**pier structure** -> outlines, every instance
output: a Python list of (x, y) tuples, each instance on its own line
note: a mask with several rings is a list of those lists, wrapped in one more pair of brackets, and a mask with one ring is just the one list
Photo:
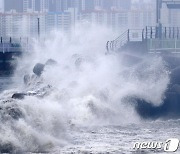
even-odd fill
[(137, 50), (135, 51), (140, 52), (141, 52), (156, 53), (168, 52), (175, 53), (180, 53), (180, 27), (167, 27), (161, 24), (161, 12), (162, 4), (166, 4), (168, 9), (180, 9), (180, 0), (156, 0), (156, 26), (148, 26), (142, 29), (129, 29), (117, 38), (111, 41), (108, 41), (106, 45), (107, 52), (114, 51)]
[(15, 69), (17, 65), (17, 58), (20, 58), (23, 54), (24, 53), (29, 52), (30, 47), (29, 43), (29, 39), (27, 38), (11, 38), (13, 37), (6, 38), (0, 37), (0, 75), (8, 74), (6, 75), (12, 74)]
[(131, 49), (140, 51), (145, 52), (151, 53), (155, 52), (157, 53), (169, 51), (167, 52), (179, 52), (180, 54), (180, 27), (162, 27), (161, 29), (161, 33), (159, 36), (159, 32), (157, 27), (147, 27), (144, 29), (129, 29), (126, 31), (121, 35), (119, 37), (112, 41), (108, 41), (106, 45), (107, 50), (108, 52), (113, 51), (131, 50)]

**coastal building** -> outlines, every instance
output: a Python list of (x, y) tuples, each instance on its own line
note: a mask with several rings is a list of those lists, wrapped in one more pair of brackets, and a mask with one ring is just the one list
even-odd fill
[(114, 10), (108, 11), (102, 10), (92, 11), (94, 12), (88, 11), (90, 12), (85, 11), (80, 13), (79, 16), (79, 21), (82, 22), (86, 22), (103, 25), (108, 27), (117, 32), (123, 32), (129, 28), (132, 29), (142, 29), (146, 27), (147, 25), (151, 26), (155, 26), (156, 24), (156, 15), (154, 11), (155, 10), (149, 9), (150, 10), (142, 9), (137, 9), (133, 10), (124, 10), (118, 11)]
[[(43, 19), (44, 15), (43, 14), (27, 13), (18, 13), (12, 12), (14, 13), (8, 12), (10, 13), (0, 14), (0, 36), (3, 37), (10, 37), (17, 38), (22, 37), (33, 36), (37, 35), (37, 18), (40, 17)], [(42, 23), (41, 31), (43, 32), (43, 26), (44, 24)]]
[(4, 13), (4, 0), (0, 0), (0, 13)]
[[(40, 18), (40, 31), (41, 35), (46, 34), (55, 29), (63, 31), (70, 32), (72, 28), (79, 22), (86, 22), (106, 26), (116, 32), (121, 33), (129, 29), (142, 29), (146, 26), (156, 26), (156, 15), (155, 10), (154, 3), (142, 3), (141, 5), (131, 4), (131, 0), (123, 1), (125, 0), (62, 0), (23, 0), (22, 8), (22, 12), (16, 11), (16, 7), (13, 7), (12, 4), (7, 7), (9, 7), (4, 14), (0, 14), (0, 20), (2, 21), (0, 24), (0, 28), (5, 30), (4, 31), (0, 30), (0, 35), (5, 36), (20, 36), (18, 35), (36, 36), (38, 31), (37, 27), (37, 18)], [(170, 25), (179, 25), (178, 21), (175, 20), (178, 15), (176, 12), (169, 12), (168, 10), (166, 18), (166, 22), (173, 23)], [(7, 0), (5, 6), (12, 1), (12, 0)], [(19, 0), (13, 0), (18, 2)], [(171, 20), (171, 22), (168, 21)]]
[(71, 11), (66, 11), (68, 12), (59, 12), (39, 13), (21, 13), (15, 12), (1, 13), (0, 16), (0, 37), (15, 37), (13, 38), (22, 37), (37, 37), (38, 31), (38, 17), (40, 20), (40, 33), (42, 37), (46, 34), (50, 33), (51, 31), (56, 30), (68, 32), (72, 31), (71, 30), (72, 25), (74, 21), (74, 16)]
[(23, 12), (27, 12), (29, 8), (29, 0), (23, 0)]
[(46, 28), (45, 29), (46, 33), (48, 33), (54, 30), (64, 31), (66, 32), (70, 32), (71, 28), (71, 13), (69, 12), (49, 12), (49, 13), (45, 15), (45, 23), (46, 27), (45, 25)]
[(4, 0), (4, 11), (7, 12), (12, 11), (10, 10), (15, 10), (17, 12), (23, 12), (23, 0)]
[(161, 14), (163, 14), (163, 16), (161, 16), (161, 22), (164, 26), (169, 27), (180, 27), (180, 20), (179, 22), (180, 14), (180, 10), (178, 9), (168, 9), (166, 4), (164, 4), (162, 5)]

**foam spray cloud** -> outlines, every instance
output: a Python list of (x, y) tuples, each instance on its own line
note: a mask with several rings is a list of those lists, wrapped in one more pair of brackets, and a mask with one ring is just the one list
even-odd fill
[[(124, 98), (131, 96), (135, 96), (144, 99), (157, 105), (162, 102), (163, 96), (169, 82), (169, 78), (165, 67), (161, 58), (157, 57), (149, 58), (131, 66), (124, 65), (123, 60), (123, 55), (115, 53), (108, 55), (105, 54), (105, 42), (113, 36), (112, 32), (106, 28), (98, 26), (78, 25), (70, 37), (64, 33), (58, 32), (52, 33), (46, 41), (42, 43), (35, 43), (34, 47), (34, 51), (32, 55), (24, 58), (20, 63), (16, 76), (21, 77), (26, 74), (32, 74), (33, 67), (37, 62), (44, 63), (50, 58), (58, 62), (56, 66), (47, 66), (38, 82), (33, 82), (27, 87), (20, 83), (18, 88), (14, 90), (3, 92), (1, 99), (9, 98), (14, 91), (42, 91), (44, 97), (27, 97), (22, 100), (10, 100), (2, 105), (3, 111), (8, 113), (1, 113), (1, 127), (0, 131), (1, 145), (6, 146), (10, 143), (14, 146), (27, 151), (36, 151), (36, 152), (49, 150), (56, 146), (62, 146), (70, 141), (69, 140), (66, 131), (78, 126), (107, 125), (120, 125), (130, 123), (139, 122), (139, 118), (134, 110), (133, 105), (125, 103)], [(17, 118), (9, 115), (7, 109), (19, 109), (15, 111), (20, 114)]]

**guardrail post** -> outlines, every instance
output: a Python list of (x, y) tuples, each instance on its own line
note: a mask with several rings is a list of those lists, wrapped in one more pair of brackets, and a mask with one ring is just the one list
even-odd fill
[(142, 31), (142, 41), (144, 41), (144, 28)]
[(165, 37), (166, 39), (167, 31), (166, 26), (165, 28)]
[(1, 38), (1, 44), (3, 41), (1, 36)]
[(175, 37), (175, 27), (173, 27), (173, 40)]
[(117, 49), (117, 43), (118, 42), (114, 41), (114, 48)]
[(177, 26), (177, 40), (179, 37), (179, 28)]
[(10, 43), (12, 43), (12, 38), (10, 36)]
[(112, 52), (112, 40), (110, 43), (110, 48)]
[(169, 27), (169, 38), (171, 38), (171, 27)]
[(107, 40), (106, 47), (107, 52), (109, 52), (109, 40), (108, 42)]
[(129, 43), (130, 40), (130, 30), (128, 28), (127, 39)]
[(112, 41), (112, 51), (114, 51), (114, 41)]
[(150, 36), (152, 40), (152, 37), (153, 31), (151, 26), (151, 36)]
[(158, 27), (156, 26), (155, 34), (155, 38), (158, 38)]
[(146, 27), (146, 38), (147, 40), (148, 30), (147, 25)]

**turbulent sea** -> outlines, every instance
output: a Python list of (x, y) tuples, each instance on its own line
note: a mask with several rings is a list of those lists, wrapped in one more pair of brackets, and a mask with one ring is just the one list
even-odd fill
[[(66, 147), (60, 150), (60, 153), (79, 153), (108, 154), (124, 154), (137, 154), (142, 153), (146, 154), (151, 153), (165, 153), (164, 150), (134, 150), (133, 147), (136, 142), (162, 142), (164, 143), (167, 139), (172, 138), (179, 138), (180, 136), (179, 128), (180, 124), (180, 121), (158, 121), (154, 122), (149, 122), (141, 124), (135, 124), (124, 126), (125, 127), (119, 126), (108, 126), (104, 127), (86, 128), (79, 128), (70, 133), (72, 133), (73, 141), (72, 139), (73, 144)], [(180, 153), (179, 149), (176, 154)]]
[[(134, 150), (133, 147), (136, 142), (164, 142), (170, 138), (180, 138), (180, 130), (179, 132), (180, 124), (180, 120), (159, 120), (155, 121), (144, 121), (140, 123), (134, 124), (128, 124), (123, 126), (115, 125), (98, 126), (82, 127), (78, 127), (72, 126), (66, 130), (68, 135), (69, 143), (66, 143), (64, 146), (55, 148), (48, 153), (61, 154), (89, 154), (128, 154), (140, 154), (138, 153), (144, 154), (157, 153), (161, 154), (166, 153), (162, 150)], [(0, 82), (1, 94), (4, 90), (8, 90), (10, 85), (13, 84), (12, 78), (5, 77), (1, 77)], [(17, 153), (32, 153), (27, 151), (25, 152), (20, 152), (16, 152)], [(36, 153), (44, 153), (43, 150)], [(179, 154), (180, 152), (180, 148), (176, 153)]]
[[(132, 148), (136, 142), (161, 142), (165, 143), (169, 138), (176, 138), (180, 139), (180, 120), (171, 118), (165, 118), (145, 119), (136, 112), (136, 102), (130, 100), (136, 98), (146, 101), (155, 106), (160, 106), (163, 102), (165, 93), (169, 84), (169, 77), (168, 70), (160, 56), (150, 57), (143, 59), (140, 63), (135, 63), (128, 57), (115, 53), (107, 55), (104, 47), (106, 43), (106, 38), (110, 38), (112, 35), (106, 28), (98, 27), (88, 27), (85, 25), (78, 28), (78, 30), (72, 34), (71, 39), (60, 32), (50, 35), (48, 40), (42, 44), (34, 43), (33, 54), (24, 58), (19, 60), (19, 64), (13, 78), (5, 77), (0, 77), (0, 149), (1, 153), (15, 153), (19, 154), (30, 153), (79, 154), (134, 154), (165, 153), (163, 149), (157, 150), (136, 150)], [(35, 75), (32, 70), (37, 63), (41, 63), (45, 68), (40, 76)], [(52, 59), (57, 62), (55, 65), (47, 65), (47, 59)], [(13, 94), (20, 94), (22, 98), (16, 98), (18, 95), (12, 99)], [(180, 148), (176, 153), (180, 153)], [(22, 79), (26, 76), (25, 80)]]

